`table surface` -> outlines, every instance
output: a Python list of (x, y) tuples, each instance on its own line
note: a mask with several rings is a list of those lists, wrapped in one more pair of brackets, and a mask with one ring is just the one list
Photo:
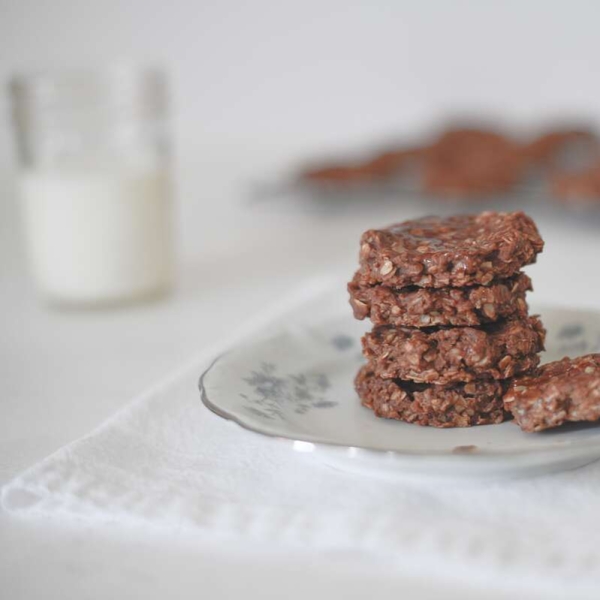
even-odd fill
[[(205, 351), (304, 278), (324, 271), (350, 275), (355, 263), (360, 232), (369, 227), (424, 213), (421, 200), (406, 198), (396, 202), (308, 211), (299, 203), (274, 199), (254, 204), (244, 199), (244, 172), (233, 178), (234, 159), (215, 156), (205, 159), (201, 168), (182, 165), (177, 172), (179, 238), (180, 242), (178, 284), (172, 296), (160, 302), (105, 311), (61, 311), (48, 308), (37, 298), (28, 279), (18, 223), (18, 210), (9, 176), (0, 179), (0, 301), (2, 320), (0, 343), (1, 414), (0, 419), (0, 485), (21, 470), (93, 428), (144, 389), (196, 354)], [(218, 544), (148, 533), (124, 536), (115, 531), (20, 520), (0, 513), (0, 588), (11, 598), (43, 598), (162, 597), (175, 591), (177, 597), (291, 597), (322, 596), (352, 598), (376, 593), (379, 598), (398, 597), (399, 592), (415, 598), (453, 597), (465, 599), (481, 597), (481, 591), (465, 581), (446, 582), (426, 580), (350, 552), (314, 557), (297, 551)], [(527, 270), (534, 281), (536, 303), (600, 308), (600, 283), (597, 263), (600, 247), (600, 218), (596, 215), (577, 215), (541, 208), (534, 213), (547, 245), (538, 263)], [(511, 596), (508, 591), (487, 589), (488, 598)]]

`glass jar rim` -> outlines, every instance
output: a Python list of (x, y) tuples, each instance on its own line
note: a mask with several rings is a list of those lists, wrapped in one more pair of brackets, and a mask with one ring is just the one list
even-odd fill
[(126, 62), (105, 65), (71, 66), (63, 68), (39, 68), (13, 73), (10, 77), (10, 85), (33, 86), (48, 83), (68, 84), (95, 80), (100, 81), (123, 80), (127, 78), (131, 80), (153, 79), (157, 81), (167, 79), (167, 72), (164, 66), (156, 64), (138, 64)]
[(109, 107), (146, 106), (150, 112), (165, 113), (169, 100), (167, 71), (159, 66), (137, 66), (125, 63), (111, 65), (51, 70), (51, 69), (26, 72), (14, 74), (9, 83), (10, 94), (15, 108), (18, 112), (31, 114), (42, 111), (55, 111), (59, 113), (71, 110), (84, 110), (93, 107)]

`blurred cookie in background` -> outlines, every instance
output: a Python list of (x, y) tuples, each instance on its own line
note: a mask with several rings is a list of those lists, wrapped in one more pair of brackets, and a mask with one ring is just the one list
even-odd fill
[(598, 139), (593, 131), (589, 128), (582, 127), (580, 128), (564, 128), (548, 131), (523, 146), (522, 152), (524, 159), (529, 166), (548, 167), (565, 166), (565, 163), (583, 157), (587, 154), (597, 152), (598, 146)]
[(385, 150), (362, 162), (348, 163), (341, 162), (315, 166), (301, 171), (299, 181), (326, 186), (349, 185), (360, 183), (369, 183), (388, 180), (397, 176), (415, 163), (421, 153), (421, 148), (397, 148)]
[(600, 206), (600, 160), (590, 167), (582, 170), (568, 171), (558, 171), (552, 174), (550, 178), (550, 189), (552, 194), (567, 205), (596, 205)]
[(301, 182), (306, 182), (314, 184), (329, 185), (343, 185), (368, 182), (374, 179), (372, 171), (368, 169), (365, 169), (363, 165), (341, 164), (329, 164), (307, 169), (301, 172), (298, 178)]
[(365, 164), (364, 167), (374, 174), (376, 177), (387, 178), (396, 176), (407, 169), (415, 166), (416, 162), (422, 155), (424, 149), (418, 148), (401, 148), (383, 151)]
[(422, 167), (422, 191), (436, 195), (445, 195), (457, 197), (474, 198), (511, 190), (519, 180), (523, 170), (523, 163), (519, 145), (508, 137), (496, 131), (471, 128), (449, 129), (425, 152)]
[(425, 136), (416, 140), (399, 139), (387, 147), (383, 146), (362, 154), (362, 158), (346, 159), (340, 157), (312, 165), (295, 173), (293, 184), (304, 187), (316, 198), (330, 194), (348, 196), (352, 193), (382, 192), (400, 199), (403, 194), (417, 194), (450, 202), (465, 200), (472, 202), (491, 200), (504, 203), (524, 194), (534, 198), (557, 198), (570, 206), (581, 204), (600, 206), (600, 139), (590, 125), (565, 126), (558, 124), (535, 135), (520, 135), (510, 128), (491, 127), (473, 120), (466, 120), (457, 125), (456, 121), (439, 130), (433, 141)]

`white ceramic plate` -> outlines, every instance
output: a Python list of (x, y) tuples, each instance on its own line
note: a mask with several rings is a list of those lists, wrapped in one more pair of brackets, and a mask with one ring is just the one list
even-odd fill
[[(471, 428), (437, 429), (377, 418), (371, 411), (361, 406), (353, 387), (353, 378), (363, 360), (360, 351), (360, 334), (368, 326), (352, 320), (347, 305), (313, 322), (309, 313), (302, 323), (292, 321), (276, 335), (235, 349), (217, 359), (201, 378), (200, 386), (203, 403), (217, 414), (255, 432), (285, 440), (296, 450), (307, 452), (337, 468), (387, 476), (402, 474), (445, 476), (491, 477), (525, 475), (576, 467), (600, 458), (600, 424), (568, 425), (550, 432), (525, 434), (512, 422)], [(548, 330), (547, 351), (543, 357), (544, 362), (571, 355), (600, 351), (600, 312), (545, 308), (537, 310)]]

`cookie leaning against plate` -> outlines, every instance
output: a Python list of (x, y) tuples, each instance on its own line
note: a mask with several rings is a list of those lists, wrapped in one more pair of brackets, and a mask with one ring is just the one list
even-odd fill
[(600, 419), (600, 354), (590, 354), (573, 359), (567, 358), (544, 365), (535, 372), (514, 379), (504, 398), (505, 407), (514, 415), (516, 423), (526, 432), (540, 431), (558, 426), (568, 421), (595, 421)]
[(356, 282), (359, 277), (355, 277), (348, 285), (351, 304), (356, 319), (370, 318), (374, 325), (387, 325), (416, 327), (445, 326), (475, 326), (509, 317), (523, 317), (527, 316), (526, 292), (532, 289), (530, 278), (522, 272), (511, 278), (495, 281), (488, 286), (471, 286), (460, 288), (392, 288), (385, 285), (362, 286)]
[(529, 370), (539, 364), (538, 352), (544, 349), (545, 331), (539, 319), (534, 317), (497, 322), (480, 328), (467, 327), (443, 328), (430, 330), (388, 326), (378, 326), (362, 337), (363, 353), (377, 376), (383, 378), (394, 378), (441, 385), (473, 381), (478, 378), (505, 379)]
[(373, 410), (376, 415), (380, 417), (399, 420), (420, 425), (447, 428), (501, 423), (508, 416), (503, 409), (502, 397), (504, 389), (501, 382), (491, 380), (479, 381), (446, 387), (427, 385), (391, 379), (379, 379), (367, 364), (358, 373), (355, 380), (355, 387), (363, 405)]
[(523, 266), (535, 262), (537, 254), (542, 251), (544, 244), (532, 219), (522, 212), (504, 213), (485, 212), (475, 215), (461, 215), (443, 218), (431, 217), (407, 221), (381, 229), (370, 229), (362, 235), (359, 259), (360, 268), (356, 276), (356, 283), (362, 286), (381, 284), (397, 288), (412, 286), (441, 288), (449, 286), (488, 285), (495, 279), (503, 279), (515, 275)]

